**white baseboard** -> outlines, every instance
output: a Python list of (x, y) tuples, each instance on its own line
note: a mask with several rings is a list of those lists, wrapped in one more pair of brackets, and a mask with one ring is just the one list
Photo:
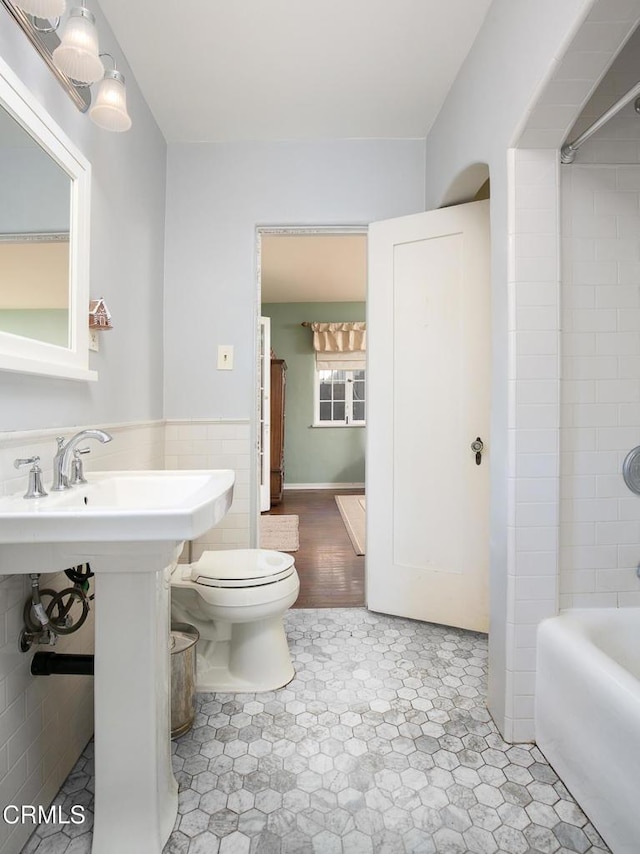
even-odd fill
[(339, 483), (288, 483), (284, 484), (284, 490), (324, 490), (347, 489), (365, 489), (365, 483), (345, 483), (341, 482)]

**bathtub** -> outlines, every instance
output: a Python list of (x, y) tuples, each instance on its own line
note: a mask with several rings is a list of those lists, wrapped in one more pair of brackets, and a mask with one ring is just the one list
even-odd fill
[(595, 826), (614, 854), (637, 854), (640, 850), (640, 608), (577, 610), (543, 621), (538, 628), (535, 710), (535, 731), (537, 744)]

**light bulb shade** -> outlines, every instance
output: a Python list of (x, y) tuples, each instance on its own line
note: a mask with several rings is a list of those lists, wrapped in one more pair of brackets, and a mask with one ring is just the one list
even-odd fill
[(64, 13), (66, 5), (65, 0), (19, 0), (15, 4), (26, 13), (31, 15), (40, 19), (50, 19), (59, 17)]
[(124, 77), (118, 70), (107, 70), (97, 92), (95, 100), (90, 109), (89, 114), (94, 123), (105, 130), (119, 132), (127, 131), (131, 127), (132, 121), (127, 111), (125, 81)]
[(98, 38), (94, 15), (84, 7), (79, 7), (71, 10), (67, 21), (61, 36), (61, 43), (55, 49), (52, 55), (54, 63), (59, 70), (72, 80), (83, 85), (89, 85), (96, 82), (102, 78), (104, 73), (104, 67), (99, 57)]

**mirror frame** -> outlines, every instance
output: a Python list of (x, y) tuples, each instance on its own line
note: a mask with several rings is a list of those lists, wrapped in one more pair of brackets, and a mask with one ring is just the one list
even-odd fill
[(69, 293), (69, 347), (62, 347), (0, 331), (0, 370), (35, 374), (80, 380), (97, 380), (97, 372), (89, 370), (89, 334), (88, 317), (89, 295), (89, 262), (91, 165), (3, 59), (0, 56), (0, 103), (71, 178), (69, 264), (70, 270)]

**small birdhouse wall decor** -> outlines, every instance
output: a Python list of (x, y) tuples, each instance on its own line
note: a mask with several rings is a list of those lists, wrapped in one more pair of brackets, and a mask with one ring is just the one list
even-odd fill
[(89, 329), (105, 331), (114, 328), (111, 319), (111, 314), (103, 298), (90, 300), (89, 313)]

